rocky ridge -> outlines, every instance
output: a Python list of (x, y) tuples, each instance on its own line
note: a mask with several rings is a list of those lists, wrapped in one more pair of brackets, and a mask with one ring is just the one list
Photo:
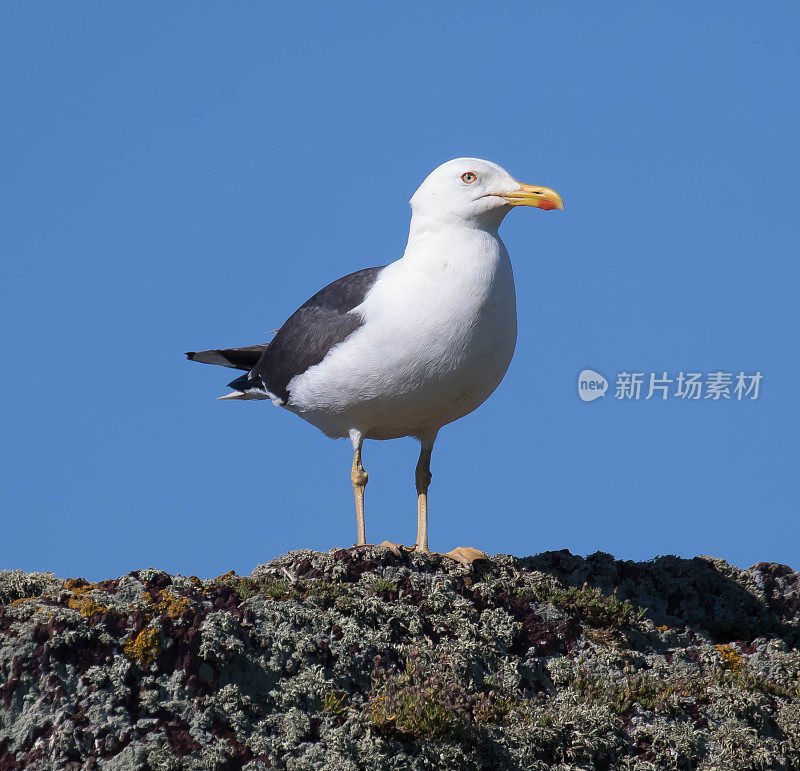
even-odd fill
[(208, 581), (148, 569), (96, 583), (46, 574), (0, 571), (0, 771), (11, 769), (522, 769), (800, 769), (800, 575), (786, 566), (764, 562), (742, 571), (714, 558), (662, 556), (646, 562), (619, 561), (601, 551), (582, 559), (564, 550), (525, 558), (497, 555), (468, 574), (459, 565), (435, 556), (394, 555), (375, 546), (326, 552), (296, 551), (256, 568), (248, 578), (230, 573)]

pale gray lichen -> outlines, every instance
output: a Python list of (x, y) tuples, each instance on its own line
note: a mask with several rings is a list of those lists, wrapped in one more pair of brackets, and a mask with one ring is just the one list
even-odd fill
[(51, 572), (40, 572), (26, 573), (20, 569), (15, 570), (0, 570), (0, 605), (6, 605), (17, 599), (32, 597), (37, 597), (45, 593), (52, 594), (56, 593), (63, 584), (63, 580), (58, 578)]

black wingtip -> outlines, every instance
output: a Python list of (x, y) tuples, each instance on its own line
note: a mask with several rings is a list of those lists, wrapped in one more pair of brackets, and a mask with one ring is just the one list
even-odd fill
[(195, 351), (191, 351), (189, 352), (185, 352), (185, 354), (184, 354), (189, 360), (193, 360), (193, 359), (197, 352)]

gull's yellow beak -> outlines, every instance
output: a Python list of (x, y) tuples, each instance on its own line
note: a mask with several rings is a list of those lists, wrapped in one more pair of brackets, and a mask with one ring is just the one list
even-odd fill
[(564, 204), (560, 195), (550, 188), (520, 183), (519, 184), (519, 189), (499, 195), (513, 206), (530, 206), (546, 210), (551, 210), (555, 209), (564, 210)]

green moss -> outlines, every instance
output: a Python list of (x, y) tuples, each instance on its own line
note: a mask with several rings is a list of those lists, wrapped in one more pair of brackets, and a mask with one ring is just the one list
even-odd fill
[(309, 583), (307, 590), (307, 596), (318, 598), (323, 606), (327, 608), (335, 605), (338, 600), (345, 597), (352, 592), (352, 587), (347, 586), (341, 581), (334, 583), (322, 580)]
[(704, 678), (687, 676), (666, 681), (647, 672), (628, 674), (620, 681), (583, 672), (568, 684), (570, 689), (584, 701), (603, 704), (616, 714), (625, 714), (636, 704), (644, 709), (662, 713), (677, 714), (683, 711), (684, 699), (708, 701), (708, 683)]
[(378, 578), (372, 585), (372, 590), (375, 594), (386, 593), (397, 594), (398, 590), (398, 586), (396, 582), (389, 580)]
[(237, 576), (235, 572), (231, 571), (216, 578), (210, 583), (224, 585), (233, 589), (243, 601), (259, 595), (280, 599), (284, 599), (297, 592), (291, 592), (287, 581), (265, 577), (256, 579)]
[(591, 627), (599, 628), (628, 626), (645, 618), (648, 610), (634, 606), (629, 600), (620, 601), (616, 595), (616, 588), (610, 596), (604, 595), (599, 587), (592, 588), (585, 584), (582, 588), (572, 587), (555, 587), (544, 583), (533, 587), (526, 587), (516, 591), (521, 596), (531, 596), (542, 602), (550, 603), (577, 616)]
[(622, 679), (614, 679), (581, 672), (569, 683), (569, 688), (582, 699), (588, 702), (605, 704), (615, 714), (625, 714), (636, 704), (644, 709), (672, 715), (683, 713), (697, 703), (710, 703), (713, 688), (737, 689), (793, 699), (800, 696), (798, 688), (788, 688), (761, 675), (751, 671), (739, 656), (736, 670), (714, 668), (704, 675), (687, 676), (665, 680), (646, 671), (626, 674)]
[(342, 596), (336, 600), (335, 607), (340, 611), (348, 614), (353, 612), (356, 608), (357, 604), (354, 598), (349, 596)]

